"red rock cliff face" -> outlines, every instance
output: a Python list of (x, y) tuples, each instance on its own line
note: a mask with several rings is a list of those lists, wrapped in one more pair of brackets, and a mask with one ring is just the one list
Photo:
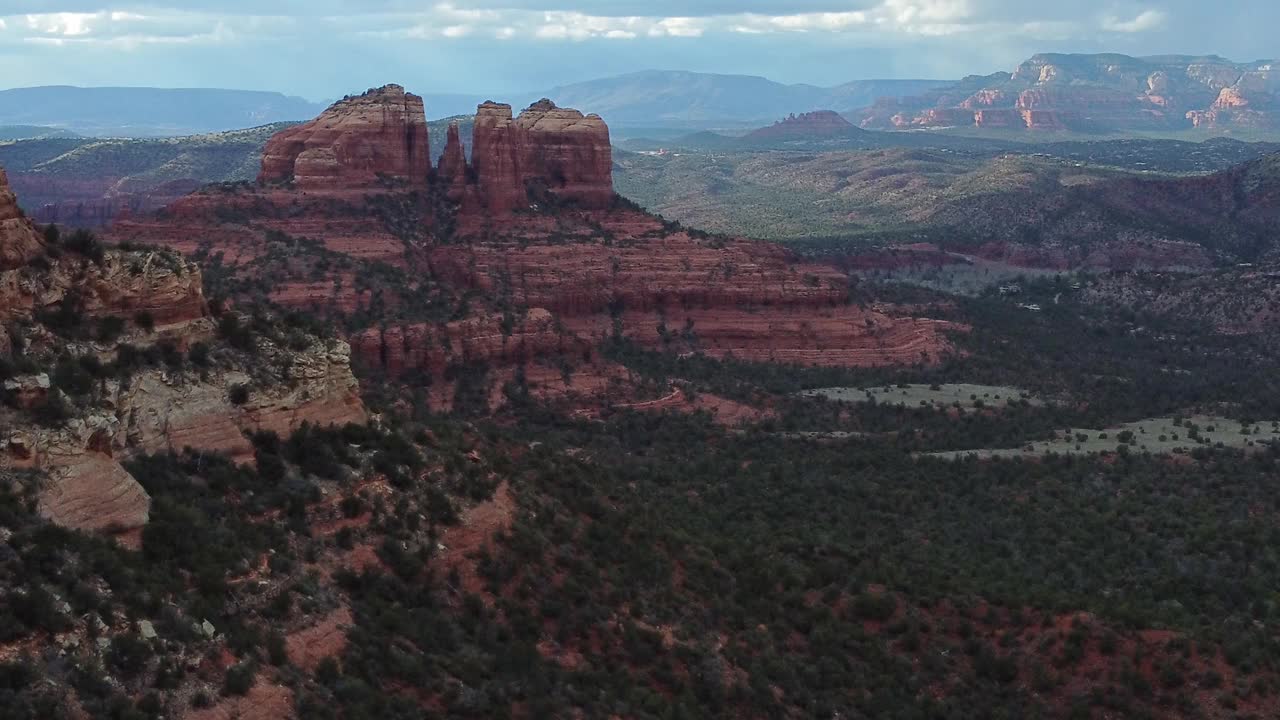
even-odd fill
[[(969, 92), (958, 100), (951, 92), (932, 93), (870, 108), (862, 113), (861, 127), (951, 126), (968, 124), (960, 111), (988, 111), (976, 117), (978, 126), (1033, 130), (1050, 129), (1152, 129), (1188, 127), (1275, 127), (1280, 121), (1280, 76), (1273, 62), (1235, 63), (1223, 59), (1183, 57), (1137, 58), (1114, 54), (1082, 55), (1043, 54), (1022, 63), (1013, 73), (963, 79), (958, 85)], [(1023, 122), (1002, 122), (1013, 117), (1005, 111), (1018, 111)]]
[(0, 271), (22, 266), (42, 252), (44, 243), (32, 223), (22, 214), (4, 171), (0, 168)]
[(356, 97), (350, 97), (336, 103), (313, 121), (279, 133), (269, 141), (264, 152), (259, 182), (270, 183), (292, 180), (298, 188), (340, 190), (364, 188), (377, 185), (384, 178), (417, 186), (425, 185), (430, 168), (429, 141), (422, 98), (408, 93), (400, 85), (388, 85)]
[(479, 106), (475, 122), (472, 159), (479, 199), (489, 211), (501, 213), (528, 206), (528, 188), (530, 183), (542, 184), (558, 198), (587, 209), (608, 207), (613, 198), (611, 149), (608, 127), (598, 116), (583, 114), (575, 110), (558, 108), (553, 102), (544, 99), (534, 104), (513, 119), (510, 105), (489, 102)]
[(468, 171), (465, 153), (461, 140), (457, 123), (452, 121), (448, 127), (446, 143), (444, 153), (441, 158), (437, 176), (447, 189), (448, 197), (454, 201), (460, 201), (464, 196), (468, 179)]

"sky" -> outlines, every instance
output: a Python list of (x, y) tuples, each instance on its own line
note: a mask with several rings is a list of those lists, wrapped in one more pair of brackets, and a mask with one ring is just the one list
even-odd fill
[(1031, 3), (1026, 0), (397, 0), (0, 0), (0, 88), (58, 84), (259, 89), (324, 100), (394, 81), (421, 93), (521, 92), (649, 68), (760, 75), (782, 82), (833, 85), (856, 79), (891, 78), (949, 79), (1010, 69), (1035, 52), (1119, 52), (1129, 54), (1216, 54), (1241, 61), (1280, 57), (1280, 0), (1063, 0)]

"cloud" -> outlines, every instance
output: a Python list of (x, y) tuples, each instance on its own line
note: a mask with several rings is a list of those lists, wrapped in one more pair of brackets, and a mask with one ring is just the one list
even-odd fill
[(90, 25), (94, 20), (110, 18), (106, 12), (96, 13), (83, 13), (61, 12), (46, 14), (30, 14), (26, 16), (26, 24), (29, 29), (41, 34), (68, 37), (88, 35), (90, 31)]
[[(6, 10), (0, 12), (1, 43), (14, 36), (13, 26), (26, 30), (15, 37), (79, 39), (86, 43), (118, 43), (121, 38), (198, 41), (268, 41), (281, 35), (305, 36), (308, 29), (322, 23), (327, 34), (410, 41), (491, 39), (548, 42), (580, 42), (592, 40), (694, 39), (717, 35), (736, 36), (804, 34), (830, 34), (881, 47), (902, 39), (968, 35), (1006, 42), (1012, 34), (1051, 38), (1084, 33), (1089, 15), (1116, 0), (1077, 0), (1069, 11), (1057, 4), (1033, 9), (1013, 0), (615, 0), (444, 0), (430, 4), (412, 0), (191, 0), (179, 8), (164, 0), (134, 0), (118, 7), (105, 0), (5, 0)], [(1162, 9), (1145, 9), (1131, 16), (1109, 11), (1093, 15), (1108, 32), (1133, 34), (1161, 29), (1170, 16)]]
[(761, 75), (785, 81), (830, 84), (872, 77), (951, 77), (1009, 69), (1036, 52), (1119, 52), (1133, 55), (1216, 53), (1244, 60), (1277, 54), (1269, 29), (1280, 23), (1280, 4), (1274, 0), (1233, 0), (1231, 14), (1204, 0), (1072, 0), (1068, 3), (1036, 3), (1023, 0), (0, 0), (0, 54), (5, 60), (7, 84), (86, 83), (252, 86), (330, 97), (395, 78), (427, 91), (540, 87), (656, 67)]
[(1124, 20), (1113, 15), (1105, 16), (1102, 21), (1102, 28), (1112, 32), (1125, 33), (1141, 33), (1161, 28), (1166, 24), (1167, 16), (1162, 10), (1146, 10), (1130, 19)]

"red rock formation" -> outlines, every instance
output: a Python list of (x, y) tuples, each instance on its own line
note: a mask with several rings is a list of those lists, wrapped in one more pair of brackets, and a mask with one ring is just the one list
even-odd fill
[(1067, 130), (1075, 119), (1071, 114), (1058, 111), (1034, 110), (1021, 110), (1018, 115), (1026, 128), (1034, 130)]
[(977, 110), (989, 108), (1008, 107), (1012, 105), (1013, 101), (1005, 91), (997, 89), (985, 89), (979, 91), (968, 98), (960, 105), (961, 108)]
[(1280, 106), (1277, 96), (1264, 90), (1254, 89), (1247, 90), (1239, 86), (1222, 88), (1217, 98), (1207, 111), (1188, 111), (1187, 116), (1194, 126), (1211, 128), (1231, 126), (1251, 128), (1267, 128), (1280, 126), (1280, 116), (1275, 112)]
[(410, 370), (425, 370), (438, 379), (454, 362), (512, 364), (537, 357), (581, 353), (589, 348), (575, 337), (556, 330), (553, 316), (546, 309), (534, 308), (520, 318), (513, 318), (505, 325), (502, 315), (481, 315), (439, 325), (420, 323), (364, 331), (352, 338), (352, 352), (367, 364), (379, 366), (396, 376)]
[(496, 214), (529, 206), (530, 183), (540, 185), (556, 197), (580, 208), (599, 209), (608, 207), (613, 200), (611, 147), (607, 125), (596, 115), (585, 115), (575, 110), (558, 108), (549, 100), (544, 99), (532, 105), (513, 120), (510, 105), (487, 102), (478, 107), (473, 134), (472, 166), (477, 179), (478, 196), (485, 209)]
[(971, 126), (975, 124), (975, 113), (969, 110), (954, 108), (934, 108), (926, 111), (910, 121), (911, 125), (927, 127), (958, 127)]
[(1224, 88), (1210, 108), (1215, 110), (1243, 108), (1250, 106), (1250, 101), (1240, 89), (1234, 88)]
[(507, 293), (516, 304), (550, 309), (565, 328), (593, 344), (616, 330), (648, 346), (805, 364), (866, 365), (934, 360), (950, 346), (943, 333), (948, 325), (903, 316), (889, 311), (869, 312), (845, 304), (848, 292), (846, 276), (829, 265), (794, 263), (780, 247), (742, 241), (701, 242), (683, 233), (666, 233), (655, 219), (643, 214), (620, 212), (591, 215), (591, 222), (613, 236), (634, 238), (632, 242), (607, 246), (600, 239), (562, 242), (526, 235), (503, 242), (477, 241), (434, 249), (430, 255), (437, 272), (461, 287), (475, 288), (486, 294)]
[(984, 109), (974, 112), (974, 123), (977, 127), (988, 128), (1013, 128), (1023, 126), (1024, 122), (1019, 112), (1011, 109)]
[(0, 168), (0, 270), (6, 270), (22, 266), (43, 252), (43, 241), (31, 221), (26, 218), (18, 206), (16, 197), (9, 186), (7, 176)]
[(399, 85), (388, 85), (338, 102), (313, 121), (278, 133), (266, 145), (259, 181), (266, 184), (292, 180), (298, 189), (351, 190), (377, 186), (385, 180), (416, 186), (425, 186), (430, 168), (430, 155), (427, 129), (422, 98), (405, 92)]
[(33, 276), (24, 276), (18, 271), (0, 272), (0, 321), (31, 318), (37, 312), (57, 307), (67, 297), (73, 294), (77, 297), (79, 310), (85, 317), (95, 318), (113, 315), (131, 317), (142, 312), (149, 313), (158, 326), (182, 324), (204, 317), (206, 313), (200, 268), (172, 254), (153, 251), (108, 252), (100, 263), (88, 262), (66, 255), (51, 264), (48, 270)]
[(364, 421), (366, 416), (350, 366), (351, 350), (345, 342), (333, 341), (295, 352), (264, 344), (260, 349), (263, 363), (280, 362), (280, 357), (288, 357), (288, 378), (277, 386), (255, 388), (244, 405), (231, 405), (226, 388), (252, 382), (247, 374), (237, 371), (221, 372), (204, 383), (180, 383), (160, 373), (142, 373), (129, 386), (120, 388), (113, 401), (123, 426), (116, 445), (146, 452), (178, 451), (187, 447), (226, 452), (239, 458), (251, 456), (252, 447), (245, 436), (245, 431), (268, 430), (285, 437), (304, 422), (322, 426)]
[(465, 153), (460, 137), (457, 121), (449, 123), (444, 153), (440, 160), (437, 177), (446, 189), (449, 199), (455, 202), (461, 201), (465, 193), (468, 180), (468, 171)]
[(172, 203), (159, 212), (119, 218), (106, 235), (110, 241), (169, 246), (189, 256), (205, 245), (214, 253), (221, 253), (227, 264), (243, 264), (262, 256), (269, 249), (272, 233), (283, 233), (291, 237), (319, 239), (327, 249), (363, 259), (374, 260), (403, 266), (406, 248), (404, 239), (391, 232), (377, 207), (364, 202), (369, 189), (344, 194), (342, 190), (310, 192), (271, 187), (226, 191), (216, 188), (202, 190)]
[[(785, 306), (762, 308), (717, 307), (624, 312), (621, 318), (625, 336), (649, 348), (662, 349), (666, 342), (658, 328), (665, 323), (671, 334), (687, 333), (693, 338), (688, 344), (678, 343), (676, 348), (698, 351), (713, 357), (814, 366), (871, 367), (893, 365), (933, 364), (952, 348), (945, 332), (965, 329), (953, 323), (925, 318), (915, 318), (889, 307), (867, 310), (851, 305), (816, 308)], [(612, 318), (596, 315), (566, 318), (565, 326), (586, 337), (603, 341), (612, 331)]]
[[(1041, 54), (1021, 64), (1014, 73), (965, 78), (951, 89), (873, 106), (862, 113), (861, 127), (906, 128), (920, 126), (954, 126), (967, 124), (957, 112), (1014, 109), (1022, 111), (1024, 129), (1156, 129), (1185, 127), (1190, 123), (1204, 127), (1276, 127), (1280, 110), (1274, 99), (1280, 92), (1280, 75), (1271, 62), (1240, 64), (1216, 58), (1167, 57), (1137, 58), (1114, 54), (1086, 55)], [(1004, 115), (984, 115), (977, 119), (987, 127), (1018, 128), (1016, 123), (1003, 124)], [(963, 89), (965, 94), (957, 99), (956, 92)]]
[[(357, 360), (398, 375), (417, 370), (430, 372), (432, 403), (447, 405), (450, 367), (488, 364), (496, 388), (490, 405), (502, 403), (501, 383), (536, 376), (540, 397), (576, 396), (583, 391), (608, 394), (624, 376), (592, 359), (593, 346), (615, 330), (650, 347), (811, 364), (870, 364), (932, 362), (950, 347), (944, 332), (952, 326), (889, 309), (867, 310), (848, 305), (847, 277), (829, 265), (796, 263), (777, 245), (693, 237), (641, 212), (614, 208), (608, 128), (602, 120), (541, 101), (514, 118), (510, 107), (487, 102), (478, 108), (470, 168), (456, 128), (451, 128), (431, 191), (445, 193), (459, 205), (448, 221), (448, 236), (438, 237), (423, 195), (400, 194), (388, 187), (375, 201), (365, 187), (357, 199), (332, 175), (332, 185), (204, 190), (149, 218), (136, 218), (115, 225), (113, 239), (179, 243), (188, 253), (203, 245), (253, 274), (256, 260), (289, 241), (271, 232), (320, 239), (329, 250), (363, 260), (397, 261), (461, 292), (476, 290), (470, 315), (453, 322), (388, 324), (356, 332), (350, 339)], [(236, 451), (239, 423), (198, 409), (193, 420), (184, 408), (214, 406), (219, 399), (200, 396), (147, 413), (130, 425), (141, 446), (187, 441)], [(276, 301), (297, 306), (319, 303), (348, 312), (361, 305), (355, 267), (330, 263), (325, 278), (269, 278)], [(840, 133), (853, 130), (841, 117), (821, 113), (796, 120)], [(264, 178), (281, 177), (283, 152), (268, 153), (263, 165)], [(546, 200), (558, 206), (547, 212), (511, 213)], [(293, 142), (291, 131), (269, 143), (279, 149)], [(565, 381), (561, 369), (572, 366), (577, 374)], [(373, 211), (394, 206), (391, 217)]]
[(855, 130), (854, 126), (838, 113), (831, 111), (816, 111), (797, 115), (793, 114), (786, 118), (775, 123), (771, 126), (759, 129), (747, 135), (747, 139), (767, 140), (771, 139), (827, 137), (847, 135)]

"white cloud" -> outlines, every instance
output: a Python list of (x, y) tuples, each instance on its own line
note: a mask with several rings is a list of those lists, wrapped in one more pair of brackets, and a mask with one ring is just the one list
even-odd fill
[(660, 36), (690, 38), (701, 37), (706, 31), (706, 23), (702, 19), (687, 17), (671, 17), (662, 19), (655, 23), (650, 30), (650, 36)]
[(1121, 33), (1139, 33), (1162, 28), (1166, 24), (1167, 16), (1162, 10), (1145, 10), (1133, 18), (1126, 20), (1113, 16), (1105, 16), (1102, 20), (1102, 26), (1104, 30)]
[(107, 18), (107, 13), (82, 13), (61, 12), (42, 14), (30, 14), (26, 16), (27, 28), (43, 34), (70, 37), (89, 35), (92, 21)]

